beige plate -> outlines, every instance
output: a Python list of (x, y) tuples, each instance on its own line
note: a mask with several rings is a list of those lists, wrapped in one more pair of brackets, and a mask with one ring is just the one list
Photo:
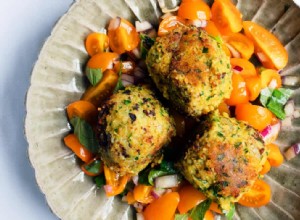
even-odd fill
[[(32, 73), (31, 85), (28, 91), (26, 106), (27, 110), (25, 125), (26, 135), (29, 145), (29, 152), (30, 160), (35, 170), (37, 182), (41, 190), (45, 195), (48, 203), (54, 213), (61, 219), (134, 219), (130, 207), (114, 198), (106, 198), (102, 190), (97, 190), (90, 178), (85, 176), (77, 165), (74, 155), (64, 146), (62, 139), (70, 131), (65, 114), (65, 107), (71, 102), (79, 99), (85, 88), (85, 82), (83, 76), (83, 69), (88, 57), (84, 47), (84, 40), (88, 33), (99, 30), (106, 25), (109, 19), (116, 16), (124, 17), (132, 21), (137, 20), (146, 20), (156, 24), (161, 13), (158, 3), (154, 0), (143, 1), (137, 0), (77, 0), (55, 26), (50, 36), (44, 45)], [(282, 71), (282, 75), (294, 75), (298, 80), (295, 94), (293, 98), (297, 108), (300, 108), (299, 86), (300, 80), (300, 9), (289, 0), (261, 0), (251, 1), (241, 0), (235, 2), (243, 14), (245, 20), (253, 20), (274, 32), (284, 44), (289, 53), (289, 62), (286, 68)], [(265, 179), (272, 187), (272, 201), (268, 206), (256, 209), (250, 208), (237, 207), (236, 218), (249, 219), (300, 219), (300, 158), (298, 157), (269, 172)], [(300, 118), (294, 119), (291, 127), (283, 127), (280, 137), (280, 143), (283, 151), (289, 145), (300, 141), (300, 134), (299, 130)], [(177, 0), (164, 1), (167, 7), (171, 8), (178, 4)]]

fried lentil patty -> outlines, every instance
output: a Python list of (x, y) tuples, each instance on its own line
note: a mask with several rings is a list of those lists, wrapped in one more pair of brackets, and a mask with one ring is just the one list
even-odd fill
[(230, 118), (226, 115), (220, 116), (218, 112), (212, 112), (199, 125), (195, 140), (188, 147), (183, 157), (177, 164), (184, 177), (197, 188), (204, 192), (207, 197), (218, 202), (223, 209), (228, 210), (231, 202), (237, 201), (243, 193), (248, 191), (258, 177), (260, 171), (267, 158), (267, 152), (259, 133), (254, 129), (243, 122), (239, 121), (234, 118)]
[(120, 90), (109, 99), (100, 109), (97, 131), (97, 135), (100, 145), (100, 154), (103, 161), (108, 167), (121, 175), (129, 174), (130, 175), (136, 175), (143, 169), (156, 157), (161, 155), (160, 149), (171, 141), (171, 137), (175, 135), (174, 120), (170, 116), (167, 110), (161, 104), (150, 89), (140, 86), (129, 86), (124, 90)]
[(167, 35), (161, 37), (157, 37), (155, 43), (151, 48), (147, 55), (146, 62), (149, 73), (158, 88), (166, 99), (170, 100), (173, 106), (182, 112), (194, 117), (198, 117), (211, 111), (217, 108), (224, 98), (229, 98), (232, 89), (231, 80), (232, 73), (229, 59), (216, 39), (208, 35), (205, 31), (190, 25), (189, 27), (180, 27), (175, 29)]

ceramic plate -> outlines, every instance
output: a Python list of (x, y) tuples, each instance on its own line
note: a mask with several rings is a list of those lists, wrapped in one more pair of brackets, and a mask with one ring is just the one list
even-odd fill
[[(70, 103), (80, 98), (86, 87), (83, 75), (83, 70), (88, 57), (84, 47), (84, 40), (88, 33), (99, 30), (107, 25), (110, 18), (117, 16), (123, 17), (132, 21), (139, 20), (146, 20), (156, 25), (161, 12), (159, 5), (155, 0), (144, 1), (134, 0), (77, 0), (55, 26), (50, 36), (45, 43), (33, 70), (26, 103), (27, 113), (25, 124), (26, 135), (29, 145), (29, 152), (30, 160), (34, 168), (37, 182), (54, 214), (64, 220), (70, 219), (74, 220), (85, 219), (133, 219), (133, 212), (129, 206), (115, 198), (106, 198), (103, 191), (97, 189), (90, 178), (84, 175), (77, 164), (76, 159), (72, 152), (64, 146), (62, 139), (70, 131), (65, 112), (65, 107)], [(262, 25), (274, 33), (282, 42), (289, 53), (289, 62), (286, 68), (282, 71), (282, 75), (295, 76), (298, 81), (292, 86), (296, 91), (293, 97), (297, 108), (300, 109), (300, 97), (299, 93), (300, 73), (300, 10), (291, 0), (260, 0), (252, 1), (240, 0), (234, 2), (243, 14), (245, 20), (252, 20)], [(300, 156), (273, 170), (264, 178), (272, 186), (272, 200), (269, 205), (261, 208), (245, 208), (238, 206), (235, 216), (236, 219), (300, 219)], [(284, 126), (278, 141), (283, 150), (292, 144), (300, 141), (300, 118), (292, 120), (292, 126)], [(169, 8), (174, 8), (179, 2), (175, 0), (166, 1), (162, 1)]]

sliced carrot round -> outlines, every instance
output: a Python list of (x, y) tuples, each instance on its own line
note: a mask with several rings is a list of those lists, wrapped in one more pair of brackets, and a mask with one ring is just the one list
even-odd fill
[(233, 69), (234, 72), (236, 70), (234, 69), (239, 69), (239, 74), (242, 75), (243, 78), (248, 77), (258, 76), (254, 65), (249, 61), (245, 59), (241, 58), (231, 58), (230, 61), (231, 65)]
[(249, 99), (250, 101), (254, 101), (259, 95), (262, 88), (261, 84), (261, 80), (259, 76), (253, 76), (255, 77), (251, 77), (245, 78), (246, 86), (249, 93)]
[(224, 41), (230, 45), (237, 51), (238, 51), (242, 58), (249, 60), (250, 58), (254, 52), (254, 46), (253, 42), (244, 35), (240, 33), (233, 33), (227, 36), (223, 36)]
[(246, 103), (249, 101), (249, 96), (248, 91), (246, 87), (246, 83), (242, 76), (239, 74), (233, 73), (232, 76), (232, 87), (233, 87), (230, 98), (224, 101), (229, 105), (232, 106), (239, 104)]
[(239, 32), (242, 28), (242, 16), (241, 14), (235, 6), (230, 0), (215, 0), (212, 6), (211, 10), (212, 16), (212, 20), (215, 24), (220, 32), (224, 35), (228, 35), (227, 34)]
[(268, 109), (261, 106), (250, 104), (252, 103), (247, 103), (243, 104), (240, 104), (236, 106), (235, 113), (237, 119), (240, 120), (247, 122), (249, 125), (258, 130), (261, 131), (266, 127), (271, 124), (272, 119), (273, 115)]
[(185, 20), (183, 18), (176, 16), (170, 16), (164, 19), (163, 19), (159, 25), (158, 32), (158, 36), (162, 36), (168, 34), (170, 32), (174, 29), (185, 24)]
[(245, 193), (239, 200), (238, 203), (244, 206), (251, 207), (260, 207), (265, 205), (269, 203), (271, 199), (271, 189), (269, 185), (265, 182), (262, 180), (260, 180), (258, 179), (251, 188), (249, 192)]
[(268, 160), (271, 166), (277, 167), (281, 165), (283, 163), (284, 159), (282, 154), (278, 146), (279, 145), (277, 145), (273, 143), (266, 145), (267, 149), (268, 147), (269, 152), (268, 156)]
[(85, 43), (85, 47), (89, 55), (92, 56), (98, 53), (107, 51), (109, 48), (109, 39), (107, 35), (103, 33), (99, 33), (93, 32), (95, 33), (90, 33), (87, 37)]
[[(136, 48), (139, 44), (140, 40), (139, 36), (134, 26), (127, 20), (126, 19), (117, 17), (117, 18), (112, 19), (110, 24), (113, 22), (118, 23), (120, 24), (116, 27), (113, 25), (109, 25), (108, 32), (109, 41), (109, 45), (112, 51), (116, 53), (121, 54), (127, 51), (130, 51)], [(117, 21), (113, 19), (117, 19), (119, 21)]]
[(93, 69), (101, 69), (102, 71), (103, 72), (110, 67), (112, 68), (113, 61), (117, 59), (120, 56), (116, 53), (106, 52), (101, 52), (103, 53), (98, 53), (91, 57), (87, 63), (87, 67)]
[(263, 166), (261, 172), (260, 170), (260, 175), (263, 175), (269, 172), (271, 168), (271, 166), (268, 160), (266, 160), (265, 164)]
[(211, 18), (211, 13), (210, 8), (204, 1), (200, 0), (194, 0), (192, 1), (183, 1), (180, 5), (178, 11), (178, 16), (185, 19), (195, 20), (199, 19), (200, 20), (210, 20)]
[(146, 207), (144, 213), (143, 213), (145, 220), (159, 220), (157, 219), (166, 220), (170, 220), (174, 217), (180, 198), (178, 193), (176, 192), (171, 192), (165, 194), (159, 198), (155, 200)]
[(180, 213), (181, 214), (186, 213), (191, 209), (206, 199), (206, 196), (201, 192), (194, 188), (191, 184), (186, 184), (188, 185), (184, 185), (179, 191), (180, 201), (178, 205), (178, 209)]
[(92, 160), (93, 156), (93, 154), (82, 145), (79, 141), (75, 134), (70, 134), (65, 137), (64, 138), (64, 142), (66, 146), (72, 150), (75, 154), (77, 156), (84, 162), (88, 162)]
[(271, 69), (262, 69), (260, 72), (261, 82), (262, 88), (265, 88), (271, 85), (271, 87), (276, 88), (280, 88), (282, 84), (282, 82), (280, 74), (279, 75), (278, 71)]
[(255, 49), (256, 54), (262, 63), (264, 67), (268, 68), (277, 69), (281, 69), (285, 67), (288, 61), (288, 54), (287, 52), (277, 37), (261, 26), (251, 21), (244, 21), (243, 24), (244, 31), (246, 36), (253, 41)]
[(94, 124), (97, 120), (97, 118), (98, 112), (96, 107), (91, 103), (87, 101), (81, 100), (80, 100), (72, 103), (67, 106), (67, 111), (68, 119), (70, 120), (74, 117), (78, 117), (85, 120), (86, 121), (90, 124)]
[(219, 30), (217, 28), (214, 22), (209, 20), (208, 22), (207, 20), (207, 25), (204, 27), (203, 28), (208, 34), (214, 37), (221, 36), (221, 34)]

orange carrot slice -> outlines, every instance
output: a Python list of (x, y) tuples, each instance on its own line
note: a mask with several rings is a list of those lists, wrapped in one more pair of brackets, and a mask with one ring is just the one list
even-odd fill
[(256, 54), (262, 63), (264, 67), (274, 69), (281, 69), (285, 67), (288, 61), (288, 54), (287, 52), (277, 37), (261, 26), (253, 22), (249, 21), (244, 21), (243, 24), (244, 31), (246, 36), (253, 41), (255, 49)]
[(240, 31), (242, 28), (242, 15), (238, 10), (232, 3), (230, 0), (215, 0), (212, 6), (211, 10), (212, 16), (212, 20), (223, 35), (227, 35), (231, 33), (235, 33)]

